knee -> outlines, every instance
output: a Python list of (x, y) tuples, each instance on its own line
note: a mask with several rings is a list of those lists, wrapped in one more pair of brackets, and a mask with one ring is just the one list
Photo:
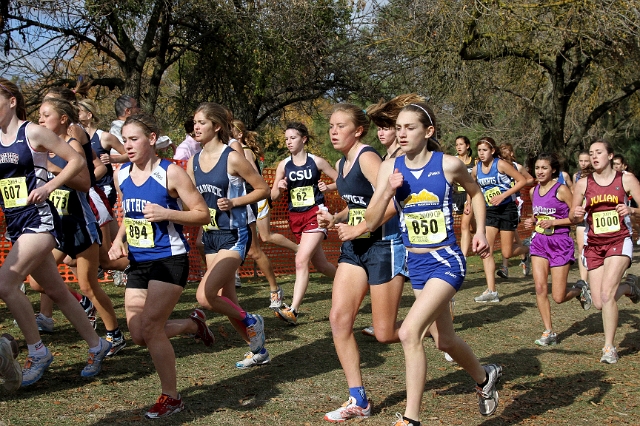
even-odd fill
[(564, 302), (564, 295), (552, 295), (553, 299), (556, 304), (560, 304)]
[(421, 343), (420, 335), (415, 331), (408, 327), (403, 324), (399, 330), (398, 335), (401, 342), (403, 346), (413, 346)]
[(196, 296), (197, 301), (200, 305), (201, 306), (207, 310), (212, 310), (212, 305), (203, 290), (198, 289)]
[(453, 347), (454, 347), (455, 343), (455, 338), (450, 338), (452, 337), (446, 336), (438, 335), (438, 337), (434, 339), (435, 344), (437, 349), (444, 352), (450, 352)]
[(548, 287), (546, 281), (543, 285), (543, 283), (536, 283), (535, 286), (535, 291), (537, 296), (546, 296), (548, 293)]
[(395, 329), (387, 327), (383, 327), (377, 326), (375, 329), (375, 335), (376, 339), (379, 343), (386, 344), (395, 343), (397, 340), (394, 333)]
[(329, 315), (329, 319), (334, 336), (350, 335), (353, 331), (354, 319), (354, 315), (348, 312), (344, 309), (332, 308)]
[(141, 334), (140, 330), (134, 329), (130, 329), (129, 332), (131, 340), (137, 345), (142, 346), (146, 346), (146, 343), (142, 333)]

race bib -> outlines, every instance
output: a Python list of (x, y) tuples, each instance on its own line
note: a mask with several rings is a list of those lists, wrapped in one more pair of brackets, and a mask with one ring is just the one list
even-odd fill
[(611, 233), (616, 232), (620, 230), (620, 223), (619, 216), (616, 210), (607, 210), (593, 213), (593, 226), (595, 234)]
[(204, 231), (208, 231), (219, 230), (219, 228), (216, 220), (217, 210), (212, 208), (209, 208), (210, 218), (210, 223), (206, 225), (203, 225), (203, 227)]
[[(554, 227), (546, 228), (546, 229), (536, 225), (535, 230), (538, 233), (546, 235), (553, 235), (554, 231)], [(550, 216), (544, 215), (540, 215), (536, 216), (538, 222), (545, 220), (554, 220), (554, 218)]]
[(491, 202), (490, 202), (492, 198), (496, 196), (501, 194), (501, 191), (499, 187), (493, 187), (485, 192), (484, 195), (487, 206), (492, 206)]
[(313, 186), (305, 186), (303, 187), (292, 188), (290, 191), (290, 196), (293, 207), (303, 207), (314, 206), (315, 202)]
[(127, 241), (130, 246), (142, 248), (151, 248), (155, 246), (154, 241), (154, 237), (152, 224), (145, 219), (140, 219), (124, 218), (125, 222)]
[(5, 208), (11, 208), (25, 206), (27, 205), (27, 199), (28, 195), (26, 181), (26, 177), (19, 177), (15, 178), (6, 178), (0, 180), (0, 191), (4, 200), (4, 204)]
[(455, 185), (454, 190), (459, 193), (463, 192), (466, 190), (460, 184), (456, 182)]
[[(355, 226), (365, 220), (365, 213), (366, 209), (349, 209), (348, 226)], [(370, 232), (367, 232), (358, 237), (355, 239), (370, 238)]]
[(50, 194), (49, 198), (53, 203), (60, 216), (64, 216), (69, 215), (68, 207), (69, 205), (70, 191), (68, 190), (56, 189)]
[(442, 210), (430, 210), (432, 211), (405, 213), (405, 222), (409, 240), (413, 244), (436, 244), (445, 240), (447, 236), (444, 213)]

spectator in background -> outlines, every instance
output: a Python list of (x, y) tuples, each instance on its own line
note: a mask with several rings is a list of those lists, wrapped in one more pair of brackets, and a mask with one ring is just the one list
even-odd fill
[[(121, 130), (127, 117), (128, 117), (139, 112), (137, 100), (131, 96), (127, 95), (122, 95), (115, 101), (115, 112), (118, 119), (113, 121), (109, 132), (117, 137), (122, 144), (123, 141)], [(117, 153), (113, 153), (111, 154), (117, 155)]]
[(199, 142), (196, 141), (193, 137), (194, 127), (193, 118), (188, 118), (184, 123), (184, 127), (186, 134), (185, 140), (179, 144), (175, 151), (173, 158), (175, 160), (189, 160), (192, 156), (201, 151), (202, 148)]

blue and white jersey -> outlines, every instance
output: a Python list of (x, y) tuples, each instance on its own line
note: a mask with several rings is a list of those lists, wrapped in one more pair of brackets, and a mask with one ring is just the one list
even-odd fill
[(167, 187), (167, 170), (172, 163), (168, 160), (162, 158), (160, 162), (152, 172), (145, 182), (139, 186), (134, 183), (130, 175), (132, 163), (124, 163), (118, 172), (118, 181), (122, 196), (123, 221), (126, 227), (126, 234), (129, 250), (129, 260), (137, 262), (152, 261), (186, 253), (190, 250), (183, 233), (183, 226), (169, 221), (155, 222), (149, 222), (144, 218), (143, 209), (147, 203), (153, 203), (172, 210), (181, 210), (181, 202), (177, 199), (170, 196)]
[(226, 230), (244, 228), (247, 226), (247, 207), (243, 206), (235, 207), (229, 211), (224, 211), (220, 210), (217, 203), (220, 198), (226, 198), (231, 199), (246, 195), (245, 181), (241, 177), (228, 174), (228, 155), (234, 151), (231, 147), (225, 146), (216, 165), (209, 172), (204, 172), (201, 167), (199, 162), (202, 151), (195, 155), (193, 161), (193, 169), (196, 188), (201, 193), (207, 204), (210, 214), (210, 223), (203, 227), (205, 231)]
[[(498, 171), (498, 163), (499, 159), (494, 158), (489, 171), (486, 175), (482, 170), (482, 162), (478, 162), (476, 166), (476, 173), (477, 181), (483, 193), (487, 207), (493, 205), (488, 201), (495, 196), (507, 191), (512, 187), (511, 183), (512, 179), (509, 175), (502, 173)], [(515, 201), (515, 194), (510, 197), (508, 197), (499, 204), (502, 205)]]
[(445, 177), (443, 167), (444, 153), (435, 151), (425, 166), (420, 169), (409, 169), (405, 163), (406, 157), (402, 156), (395, 159), (394, 168), (403, 174), (403, 185), (396, 190), (395, 201), (396, 207), (400, 213), (400, 220), (403, 242), (407, 247), (424, 248), (431, 248), (456, 244), (456, 239), (453, 228), (452, 203), (452, 185)]
[[(338, 176), (336, 180), (337, 189), (340, 195), (347, 204), (349, 211), (348, 224), (354, 226), (363, 221), (366, 209), (369, 204), (374, 191), (374, 187), (363, 174), (360, 163), (360, 156), (366, 152), (373, 152), (380, 156), (375, 149), (369, 146), (364, 146), (358, 154), (351, 168), (345, 177), (344, 172), (344, 166), (346, 159), (344, 156), (338, 163)], [(377, 240), (391, 240), (400, 239), (400, 229), (398, 216), (394, 216), (388, 221), (373, 232), (364, 234), (356, 240), (367, 238), (372, 241)]]
[(9, 143), (4, 142), (0, 143), (0, 204), (3, 210), (10, 235), (13, 241), (18, 238), (20, 234), (26, 231), (35, 233), (48, 232), (54, 230), (54, 223), (58, 222), (54, 207), (49, 200), (38, 204), (27, 204), (28, 195), (34, 190), (42, 186), (48, 181), (47, 172), (47, 164), (48, 152), (38, 152), (32, 149), (25, 132), (30, 122), (24, 121), (19, 128), (15, 140)]

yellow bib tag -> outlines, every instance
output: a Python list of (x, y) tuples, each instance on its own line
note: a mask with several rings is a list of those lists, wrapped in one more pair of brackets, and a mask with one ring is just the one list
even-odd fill
[(456, 181), (454, 189), (458, 193), (460, 193), (465, 191), (464, 187), (463, 187), (458, 183)]
[(64, 216), (69, 215), (68, 207), (69, 205), (70, 191), (68, 190), (56, 189), (50, 194), (49, 198), (53, 203), (60, 216)]
[(2, 193), (5, 208), (11, 208), (25, 206), (27, 205), (27, 200), (28, 196), (26, 182), (26, 177), (18, 177), (16, 178), (6, 178), (0, 180), (0, 192)]
[(153, 228), (151, 223), (145, 219), (140, 219), (124, 218), (128, 245), (141, 248), (151, 248), (155, 246)]
[(592, 216), (593, 216), (593, 226), (595, 234), (599, 234), (616, 232), (620, 230), (620, 225), (619, 216), (616, 210), (608, 210), (606, 211), (594, 212)]
[[(348, 226), (355, 226), (364, 221), (365, 219), (365, 213), (366, 209), (349, 209)], [(366, 232), (355, 239), (370, 238), (370, 232)]]
[[(538, 233), (548, 235), (553, 235), (554, 231), (554, 227), (546, 228), (546, 229), (536, 225), (535, 230)], [(537, 217), (536, 215), (537, 222), (539, 222), (545, 220), (554, 220), (554, 218), (550, 216), (544, 215), (538, 215)]]
[(292, 188), (290, 192), (290, 196), (293, 207), (301, 207), (314, 206), (315, 202), (313, 187), (311, 186)]
[(496, 196), (501, 194), (501, 191), (499, 187), (493, 187), (485, 192), (484, 195), (487, 206), (492, 206), (491, 202), (490, 202), (492, 198)]
[(430, 210), (432, 211), (421, 212), (405, 213), (405, 222), (409, 239), (412, 244), (436, 244), (445, 240), (447, 236), (444, 213), (442, 210)]
[(206, 225), (203, 225), (204, 232), (205, 231), (219, 230), (219, 228), (216, 219), (217, 210), (212, 208), (209, 208), (210, 218), (210, 223)]

